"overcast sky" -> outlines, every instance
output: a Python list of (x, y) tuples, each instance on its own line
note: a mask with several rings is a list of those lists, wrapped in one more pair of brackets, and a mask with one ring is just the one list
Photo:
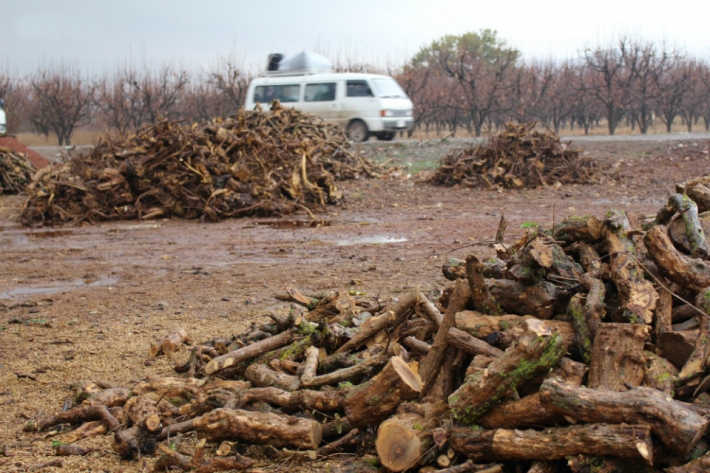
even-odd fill
[(706, 0), (663, 1), (655, 0), (489, 0), (483, 1), (443, 0), (128, 0), (0, 0), (0, 72), (22, 75), (52, 64), (69, 64), (91, 74), (110, 72), (127, 64), (155, 66), (168, 63), (192, 70), (208, 69), (224, 58), (254, 72), (265, 67), (267, 55), (272, 52), (294, 54), (304, 50), (318, 51), (336, 59), (400, 66), (424, 45), (446, 34), (458, 34), (488, 28), (496, 30), (500, 38), (523, 52), (525, 58), (573, 58), (585, 47), (610, 44), (611, 40), (621, 34), (658, 43), (664, 42), (695, 56), (710, 58), (710, 2)]

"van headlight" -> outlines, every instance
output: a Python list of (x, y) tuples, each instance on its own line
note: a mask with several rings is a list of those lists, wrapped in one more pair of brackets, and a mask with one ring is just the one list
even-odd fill
[(381, 117), (394, 117), (395, 115), (394, 111), (390, 110), (381, 110)]

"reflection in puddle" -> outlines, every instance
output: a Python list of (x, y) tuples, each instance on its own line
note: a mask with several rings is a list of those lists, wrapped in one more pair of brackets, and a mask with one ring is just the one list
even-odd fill
[(257, 225), (262, 225), (271, 227), (277, 229), (285, 229), (308, 228), (326, 227), (331, 225), (331, 221), (327, 220), (270, 220), (268, 221), (263, 221), (253, 222)]
[(34, 232), (27, 234), (32, 238), (52, 238), (72, 235), (74, 232), (71, 230), (54, 230), (50, 231)]
[(403, 242), (409, 239), (402, 237), (396, 237), (377, 235), (375, 236), (369, 236), (363, 237), (351, 238), (340, 240), (336, 242), (336, 246), (345, 246), (365, 244), (382, 244)]
[(8, 299), (14, 297), (41, 294), (53, 294), (67, 292), (79, 287), (93, 287), (108, 286), (117, 283), (119, 278), (100, 277), (98, 278), (84, 278), (71, 281), (65, 281), (59, 282), (55, 285), (40, 287), (19, 287), (11, 290), (0, 292), (0, 299)]

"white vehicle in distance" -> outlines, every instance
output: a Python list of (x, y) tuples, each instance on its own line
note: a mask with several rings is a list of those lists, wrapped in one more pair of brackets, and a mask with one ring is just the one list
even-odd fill
[(277, 99), (285, 106), (316, 115), (328, 123), (339, 125), (344, 129), (349, 139), (358, 142), (366, 141), (371, 135), (385, 141), (394, 139), (396, 132), (411, 130), (414, 124), (413, 104), (399, 85), (393, 78), (385, 75), (362, 73), (334, 73), (327, 58), (313, 53), (303, 52), (285, 59), (281, 54), (270, 54), (267, 76), (254, 79), (247, 90), (245, 110), (253, 110), (257, 103), (266, 111), (271, 101)]
[(7, 132), (6, 127), (6, 114), (3, 108), (4, 106), (4, 101), (1, 97), (0, 100), (0, 135), (2, 135), (6, 133)]

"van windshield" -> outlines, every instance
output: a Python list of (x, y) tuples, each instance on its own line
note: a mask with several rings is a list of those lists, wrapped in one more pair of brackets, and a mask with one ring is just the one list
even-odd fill
[(406, 94), (395, 80), (391, 78), (378, 78), (371, 81), (375, 90), (377, 96), (381, 98), (407, 98)]

